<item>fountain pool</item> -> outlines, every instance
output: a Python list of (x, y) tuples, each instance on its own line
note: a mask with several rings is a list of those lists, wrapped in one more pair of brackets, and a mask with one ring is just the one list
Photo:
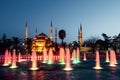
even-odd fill
[[(20, 67), (13, 69), (9, 68), (9, 66), (7, 67), (2, 66), (3, 63), (0, 63), (0, 79), (5, 80), (89, 80), (87, 79), (92, 80), (120, 80), (120, 76), (119, 78), (120, 72), (120, 66), (119, 64), (115, 67), (110, 67), (108, 62), (107, 64), (104, 59), (101, 59), (101, 65), (103, 69), (101, 70), (95, 70), (91, 67), (94, 67), (95, 63), (95, 60), (93, 59), (89, 59), (86, 61), (81, 61), (81, 63), (77, 64), (72, 64), (73, 70), (69, 71), (66, 71), (62, 69), (66, 66), (65, 65), (61, 65), (57, 63), (51, 64), (49, 64), (38, 62), (37, 61), (39, 69), (35, 71), (33, 71), (29, 70), (31, 63), (31, 61), (23, 61), (25, 62), (18, 63), (16, 64)], [(118, 64), (119, 62), (120, 64), (120, 60), (118, 60)]]

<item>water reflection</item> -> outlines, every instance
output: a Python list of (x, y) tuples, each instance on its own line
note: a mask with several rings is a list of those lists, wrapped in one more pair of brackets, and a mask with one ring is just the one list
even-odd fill
[(33, 71), (32, 70), (31, 75), (32, 80), (44, 80), (44, 71)]
[[(45, 64), (40, 64), (39, 69), (40, 70), (34, 71), (30, 71), (29, 68), (28, 62), (22, 62), (24, 63), (18, 65), (21, 65), (16, 69), (12, 69), (8, 67), (6, 67), (0, 66), (0, 80), (120, 80), (120, 76), (119, 78), (120, 72), (120, 65), (117, 65), (117, 67), (110, 67), (105, 65), (107, 64), (102, 64), (103, 67), (105, 67), (101, 70), (95, 70), (91, 68), (94, 66), (90, 66), (95, 64), (89, 63), (91, 64), (85, 63), (79, 63), (82, 64), (76, 67), (75, 65), (74, 68), (72, 71), (68, 71), (60, 70), (64, 67), (62, 66), (59, 67), (59, 65), (56, 66), (56, 64), (51, 65)], [(24, 64), (25, 63), (27, 64)]]
[(71, 71), (66, 71), (65, 74), (66, 72), (66, 77), (65, 75), (66, 80), (72, 80), (71, 75)]
[(117, 70), (114, 66), (113, 68), (110, 68), (110, 70), (112, 73), (116, 73), (116, 69)]
[(100, 80), (101, 74), (100, 75), (101, 71), (99, 70), (95, 71), (96, 74), (95, 75), (96, 79), (94, 80)]

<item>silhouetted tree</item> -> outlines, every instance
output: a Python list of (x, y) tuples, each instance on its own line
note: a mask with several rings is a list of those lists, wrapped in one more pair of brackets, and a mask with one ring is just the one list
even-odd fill
[(96, 42), (100, 39), (98, 37), (94, 37), (92, 36), (91, 38), (84, 41), (83, 44), (84, 45), (85, 45), (92, 48), (92, 49), (93, 54), (96, 48), (97, 50), (96, 46)]
[(20, 39), (17, 37), (12, 37), (13, 43), (13, 48), (11, 48), (16, 50), (16, 54), (19, 48)]
[(107, 34), (103, 33), (102, 32), (103, 39), (104, 37), (104, 43), (103, 41), (104, 45), (104, 49), (106, 50), (111, 47), (111, 42), (110, 38), (112, 37), (108, 37)]
[(28, 53), (31, 53), (32, 41), (32, 39), (30, 38), (28, 38), (27, 43), (28, 47), (27, 45)]
[(104, 50), (104, 41), (100, 39), (98, 40), (97, 40), (95, 44), (96, 48), (101, 49), (99, 50)]
[(62, 41), (62, 45), (63, 45), (63, 41), (66, 36), (66, 34), (65, 30), (61, 29), (59, 32), (59, 37)]
[(0, 51), (3, 55), (5, 53), (3, 52), (7, 49), (5, 48), (9, 49), (12, 44), (12, 40), (7, 38), (7, 37), (4, 33), (0, 41)]

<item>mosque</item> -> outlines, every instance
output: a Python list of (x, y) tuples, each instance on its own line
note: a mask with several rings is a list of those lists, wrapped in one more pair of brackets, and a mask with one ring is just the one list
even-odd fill
[[(47, 49), (47, 51), (50, 47), (54, 48), (52, 49), (55, 50), (54, 44), (52, 43), (54, 43), (53, 38), (53, 34), (52, 30), (53, 30), (52, 22), (51, 20), (50, 29), (50, 37), (49, 37), (44, 33), (43, 32), (39, 34), (38, 33), (36, 29), (36, 33), (33, 39), (32, 40), (31, 51), (35, 51), (34, 50), (37, 52), (42, 52), (44, 47), (48, 48)], [(81, 47), (82, 43), (82, 25), (80, 25), (80, 29), (78, 29), (78, 41)], [(26, 22), (25, 36), (25, 43), (27, 43), (28, 39), (28, 26)], [(55, 30), (55, 41), (57, 44), (57, 30)], [(28, 45), (26, 44), (25, 46), (27, 51), (27, 49)]]

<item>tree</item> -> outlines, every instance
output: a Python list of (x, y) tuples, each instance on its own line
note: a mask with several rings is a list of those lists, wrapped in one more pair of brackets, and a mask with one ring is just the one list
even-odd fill
[(3, 54), (7, 47), (8, 50), (12, 44), (12, 40), (7, 38), (6, 34), (4, 33), (0, 41), (0, 52)]
[(103, 39), (104, 37), (104, 43), (103, 41), (104, 45), (104, 49), (106, 50), (111, 47), (111, 39), (110, 38), (112, 37), (108, 37), (107, 34), (103, 33), (102, 32)]
[(17, 50), (16, 51), (17, 54), (17, 51), (19, 48), (20, 39), (17, 37), (12, 37), (13, 43), (13, 49)]
[(63, 41), (66, 36), (66, 34), (65, 30), (61, 29), (59, 32), (59, 37), (62, 41), (62, 45), (63, 45)]
[(92, 49), (93, 54), (96, 48), (96, 42), (100, 39), (97, 37), (93, 37), (92, 35), (92, 37), (88, 39), (83, 42), (83, 45), (85, 45), (92, 48)]
[(28, 38), (27, 43), (27, 47), (28, 53), (32, 53), (31, 52), (32, 40), (31, 38)]

